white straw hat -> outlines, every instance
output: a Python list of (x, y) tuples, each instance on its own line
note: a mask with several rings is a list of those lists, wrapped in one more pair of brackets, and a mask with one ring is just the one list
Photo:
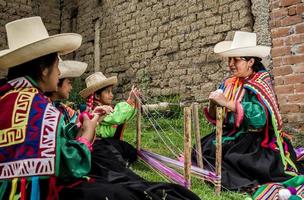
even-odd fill
[(6, 24), (6, 28), (8, 43), (8, 48), (0, 57), (0, 69), (6, 69), (29, 61), (42, 56), (52, 53), (58, 52), (59, 55), (63, 55), (71, 52), (75, 50), (80, 47), (82, 39), (81, 35), (73, 33), (66, 33), (49, 36), (47, 31), (40, 17), (31, 17), (17, 20)]
[(234, 36), (233, 41), (223, 41), (216, 44), (214, 48), (214, 52), (224, 57), (247, 57), (245, 56), (253, 57), (257, 57), (262, 58), (268, 56), (270, 53), (271, 48), (267, 46), (261, 46), (257, 45), (257, 40), (256, 33), (244, 32), (240, 31), (236, 31)]
[(102, 72), (95, 72), (86, 78), (85, 80), (87, 88), (86, 88), (79, 92), (80, 96), (84, 97), (82, 98), (87, 98), (87, 97), (95, 92), (100, 89), (104, 88), (108, 86), (117, 84), (118, 81), (116, 76), (111, 76), (113, 77), (107, 78), (105, 77)]
[(66, 78), (71, 78), (80, 77), (85, 71), (88, 65), (87, 63), (78, 61), (68, 60), (62, 61), (64, 60), (60, 60), (59, 62), (59, 66), (60, 74), (59, 79)]

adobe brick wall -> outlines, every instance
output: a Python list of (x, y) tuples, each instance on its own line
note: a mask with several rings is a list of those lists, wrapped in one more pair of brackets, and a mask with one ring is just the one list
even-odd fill
[(282, 115), (286, 125), (299, 128), (304, 130), (304, 13), (304, 0), (270, 0), (271, 14), (271, 18), (270, 22), (273, 48), (272, 49), (273, 67), (273, 73), (275, 77), (275, 89), (279, 102)]
[[(135, 1), (119, 0), (106, 1), (86, 0), (78, 0), (78, 14), (76, 18), (77, 32), (84, 36), (83, 45), (74, 57), (78, 59), (88, 62), (90, 67), (89, 71), (93, 71), (94, 65), (95, 25), (98, 19), (100, 23), (100, 68), (107, 76), (118, 75), (119, 85), (116, 89), (117, 97), (121, 98), (126, 96), (132, 84), (140, 85), (145, 91), (147, 97), (176, 94), (180, 95), (182, 100), (204, 101), (209, 93), (217, 87), (220, 80), (227, 75), (227, 63), (213, 53), (213, 47), (217, 42), (231, 38), (235, 30), (242, 30), (253, 31), (254, 17), (251, 13), (251, 1), (243, 0), (198, 1), (172, 0), (157, 1), (153, 0), (143, 1), (139, 0)], [(64, 1), (62, 18), (69, 19), (74, 8), (70, 1)], [(66, 21), (63, 25), (62, 30), (71, 30), (69, 25)]]

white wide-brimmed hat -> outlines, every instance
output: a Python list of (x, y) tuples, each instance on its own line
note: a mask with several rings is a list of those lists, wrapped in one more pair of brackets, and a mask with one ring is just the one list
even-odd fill
[(240, 31), (236, 31), (234, 36), (233, 41), (223, 41), (216, 44), (214, 48), (214, 52), (224, 57), (256, 57), (263, 58), (269, 55), (270, 54), (270, 50), (271, 48), (267, 46), (261, 46), (257, 45), (257, 40), (256, 33), (246, 32)]
[(75, 50), (80, 47), (82, 39), (81, 35), (73, 33), (68, 33), (58, 34), (50, 36), (49, 35), (40, 17), (31, 17), (17, 20), (6, 24), (6, 28), (8, 43), (8, 49), (1, 51), (0, 56), (0, 69), (6, 69), (29, 61), (42, 56), (52, 53), (58, 52), (59, 55), (63, 55), (71, 52)]
[(117, 84), (118, 81), (116, 76), (114, 76), (107, 78), (106, 77), (102, 72), (95, 72), (86, 78), (85, 80), (87, 88), (86, 88), (79, 92), (80, 96), (84, 97), (82, 98), (86, 98), (90, 95), (99, 90), (108, 86)]
[(78, 61), (68, 60), (62, 61), (64, 60), (60, 60), (59, 62), (59, 66), (60, 74), (59, 79), (67, 78), (71, 78), (80, 77), (85, 71), (88, 65), (87, 63)]

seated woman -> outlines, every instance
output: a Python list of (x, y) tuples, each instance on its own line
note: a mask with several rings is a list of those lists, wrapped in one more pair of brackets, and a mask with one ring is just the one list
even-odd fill
[(129, 100), (118, 103), (114, 106), (112, 105), (113, 95), (112, 90), (113, 86), (117, 84), (117, 77), (115, 76), (108, 78), (105, 77), (102, 72), (95, 72), (86, 78), (86, 88), (79, 93), (83, 98), (87, 98), (88, 104), (89, 109), (93, 109), (96, 105), (103, 106), (101, 105), (113, 106), (114, 108), (113, 112), (106, 116), (100, 123), (96, 130), (96, 136), (103, 138), (108, 138), (123, 139), (123, 134), (126, 123), (132, 119), (133, 119), (136, 114), (136, 96), (139, 96), (140, 94), (138, 89), (133, 86), (128, 99)]
[[(44, 93), (56, 90), (60, 72), (58, 68), (58, 54), (66, 54), (79, 48), (82, 38), (79, 34), (67, 33), (49, 36), (45, 27), (40, 17), (32, 17), (14, 21), (6, 25), (7, 36), (9, 49), (0, 52), (0, 69), (8, 69), (7, 82), (0, 86), (0, 133), (1, 137), (0, 148), (0, 199), (17, 199), (18, 195), (22, 199), (28, 198), (35, 199), (54, 199), (65, 193), (63, 189), (58, 195), (58, 189), (66, 186), (59, 184), (60, 180), (69, 180), (71, 184), (77, 182), (80, 186), (87, 181), (83, 177), (87, 175), (90, 170), (91, 162), (91, 143), (95, 134), (95, 128), (100, 117), (96, 114), (91, 120), (85, 115), (81, 129), (77, 128), (74, 124), (65, 124), (61, 114), (48, 100)], [(90, 193), (85, 188), (97, 184), (93, 183), (88, 183), (83, 189), (83, 194)], [(99, 194), (96, 198), (103, 198)], [(74, 137), (79, 134), (78, 140)]]
[[(233, 41), (224, 41), (217, 44), (214, 48), (214, 52), (224, 57), (228, 57), (228, 65), (231, 72), (231, 77), (223, 81), (218, 90), (210, 93), (209, 98), (209, 108), (204, 110), (208, 121), (215, 122), (215, 106), (222, 106), (224, 109), (224, 117), (222, 149), (223, 150), (222, 163), (222, 181), (223, 187), (232, 190), (250, 190), (261, 184), (269, 182), (281, 182), (303, 173), (303, 165), (296, 161), (295, 153), (290, 142), (282, 130), (282, 121), (273, 89), (270, 76), (261, 62), (261, 58), (266, 57), (270, 52), (270, 47), (256, 45), (256, 34), (253, 33), (237, 31), (234, 36)], [(205, 166), (208, 166), (207, 162), (214, 166), (215, 162), (215, 132), (201, 139)], [(196, 162), (196, 154), (194, 150), (192, 157), (193, 161)]]

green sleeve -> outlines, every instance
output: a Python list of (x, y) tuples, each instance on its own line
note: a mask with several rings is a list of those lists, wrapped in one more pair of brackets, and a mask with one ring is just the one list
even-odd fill
[(253, 128), (261, 128), (265, 126), (266, 122), (266, 114), (264, 108), (261, 104), (257, 99), (255, 95), (251, 95), (247, 93), (247, 95), (245, 95), (243, 100), (241, 103), (244, 110), (244, 122), (249, 126)]
[(91, 166), (91, 153), (86, 145), (75, 140), (78, 130), (77, 126), (72, 123), (67, 124), (69, 125), (64, 125), (64, 121), (62, 119), (59, 125), (59, 143), (56, 144), (59, 145), (60, 156), (59, 175), (61, 177), (76, 177), (78, 178), (86, 175), (89, 173)]
[(126, 102), (120, 102), (114, 107), (114, 111), (105, 117), (98, 127), (96, 129), (96, 133), (98, 137), (104, 137), (102, 138), (112, 137), (114, 136), (117, 126), (127, 122), (128, 121), (132, 119), (133, 119), (136, 114), (136, 109), (132, 106)]

